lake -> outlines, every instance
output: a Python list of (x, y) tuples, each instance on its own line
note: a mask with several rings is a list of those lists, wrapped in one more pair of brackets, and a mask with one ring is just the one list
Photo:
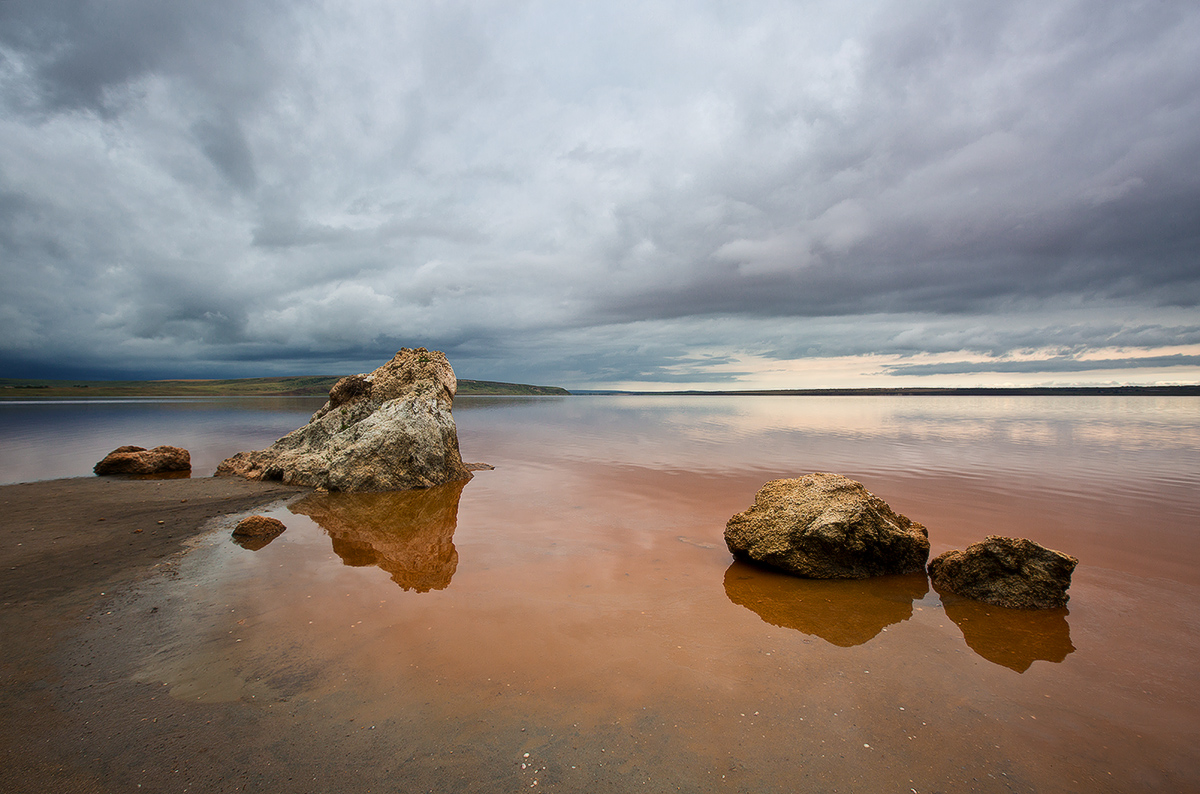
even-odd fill
[[(331, 751), (372, 759), (380, 779), (438, 774), (459, 790), (826, 791), (1179, 791), (1200, 789), (1200, 476), (1200, 397), (881, 397), (596, 396), (557, 398), (459, 398), (453, 406), (464, 460), (495, 465), (467, 483), (399, 494), (318, 494), (270, 510), (289, 530), (258, 551), (233, 544), (226, 529), (203, 536), (170, 577), (155, 578), (116, 606), (134, 611), (152, 599), (172, 615), (170, 627), (152, 646), (133, 649), (135, 679), (162, 685), (180, 701), (272, 703), (308, 726), (352, 725)], [(938, 595), (921, 575), (848, 582), (809, 582), (735, 563), (723, 543), (723, 528), (765, 481), (816, 471), (845, 473), (929, 530), (933, 556), (995, 534), (1025, 537), (1078, 557), (1068, 609), (1023, 613)], [(195, 476), (208, 476), (224, 456), (265, 446), (305, 421), (322, 399), (248, 399), (0, 403), (0, 482), (80, 476), (115, 446), (173, 444), (191, 450)]]

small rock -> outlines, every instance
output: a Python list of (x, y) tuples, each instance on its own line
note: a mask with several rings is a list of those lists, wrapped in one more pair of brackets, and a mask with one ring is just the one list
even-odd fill
[(119, 447), (111, 452), (101, 461), (96, 464), (93, 470), (96, 475), (129, 474), (154, 474), (187, 471), (191, 471), (190, 454), (186, 449), (164, 445), (148, 450), (142, 447), (128, 445)]
[(277, 535), (285, 530), (286, 526), (278, 519), (260, 515), (254, 515), (243, 519), (236, 525), (232, 534), (247, 537), (259, 537), (269, 535)]
[(1069, 598), (1066, 592), (1070, 584), (1071, 575), (1078, 562), (1076, 558), (1042, 546), (1030, 540), (999, 536), (987, 536), (984, 541), (971, 545), (965, 550), (948, 551), (929, 562), (928, 569), (935, 588), (994, 605), (1015, 609), (1051, 609), (1065, 606)]
[(277, 519), (260, 515), (254, 515), (243, 519), (237, 524), (232, 534), (234, 540), (244, 547), (256, 551), (269, 543), (282, 533), (287, 527)]

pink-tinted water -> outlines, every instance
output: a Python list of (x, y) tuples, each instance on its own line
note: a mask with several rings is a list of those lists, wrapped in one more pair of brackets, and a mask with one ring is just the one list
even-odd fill
[[(699, 398), (575, 397), (561, 400), (460, 400), (455, 407), (464, 459), (495, 464), (468, 483), (408, 494), (315, 496), (272, 511), (289, 530), (258, 552), (240, 548), (222, 531), (206, 537), (179, 565), (178, 576), (146, 585), (173, 617), (172, 630), (138, 663), (138, 679), (163, 684), (179, 700), (244, 700), (293, 710), (298, 726), (345, 725), (344, 753), (358, 753), (386, 779), (419, 762), (398, 753), (413, 730), (458, 790), (849, 791), (1180, 791), (1200, 789), (1200, 402), (1193, 398)], [(808, 582), (734, 563), (721, 538), (725, 523), (766, 480), (818, 470), (847, 474), (929, 529), (934, 554), (997, 534), (1024, 536), (1079, 557), (1068, 609), (1026, 614), (938, 596), (921, 575), (854, 582)]]

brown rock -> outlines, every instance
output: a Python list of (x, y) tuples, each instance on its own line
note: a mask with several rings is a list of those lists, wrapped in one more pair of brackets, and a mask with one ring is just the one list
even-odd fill
[(232, 538), (239, 546), (252, 551), (257, 551), (267, 546), (276, 538), (285, 531), (286, 527), (282, 522), (276, 519), (260, 515), (254, 515), (241, 520), (236, 526), (232, 534)]
[(965, 550), (948, 551), (929, 562), (928, 569), (935, 588), (995, 605), (1015, 609), (1051, 609), (1065, 606), (1069, 598), (1066, 592), (1070, 584), (1071, 575), (1078, 562), (1076, 558), (1044, 547), (1030, 540), (999, 536), (987, 536), (984, 541), (971, 545)]
[(102, 460), (95, 465), (93, 470), (96, 475), (127, 474), (136, 474), (140, 475), (191, 471), (190, 453), (186, 449), (163, 445), (149, 450), (136, 446), (121, 446), (111, 452)]
[(262, 515), (254, 515), (243, 519), (238, 523), (233, 531), (233, 536), (246, 537), (252, 537), (275, 536), (285, 531), (286, 527), (280, 520)]
[(388, 491), (421, 488), (472, 477), (462, 461), (451, 406), (458, 381), (442, 352), (404, 348), (389, 362), (370, 373), (341, 378), (330, 391), (330, 399), (306, 424), (263, 451), (241, 452), (219, 464), (216, 476), (236, 475), (255, 480), (273, 480), (337, 491)]
[(838, 474), (816, 473), (797, 478), (769, 481), (756, 495), (754, 506), (730, 519), (725, 530), (725, 542), (735, 557), (808, 578), (829, 579), (837, 578), (856, 579), (887, 574), (911, 573), (923, 570), (930, 549), (925, 527), (895, 512), (882, 500), (867, 491), (862, 484)]

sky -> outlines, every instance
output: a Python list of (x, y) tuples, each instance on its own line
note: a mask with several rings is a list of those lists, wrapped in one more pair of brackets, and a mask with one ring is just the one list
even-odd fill
[(459, 377), (596, 389), (773, 388), (1200, 383), (1200, 5), (1190, 0), (1107, 3), (1054, 0), (971, 3), (913, 0), (845, 2), (286, 0), (0, 0), (0, 376), (96, 379), (342, 374), (372, 370), (404, 346), (445, 350)]

